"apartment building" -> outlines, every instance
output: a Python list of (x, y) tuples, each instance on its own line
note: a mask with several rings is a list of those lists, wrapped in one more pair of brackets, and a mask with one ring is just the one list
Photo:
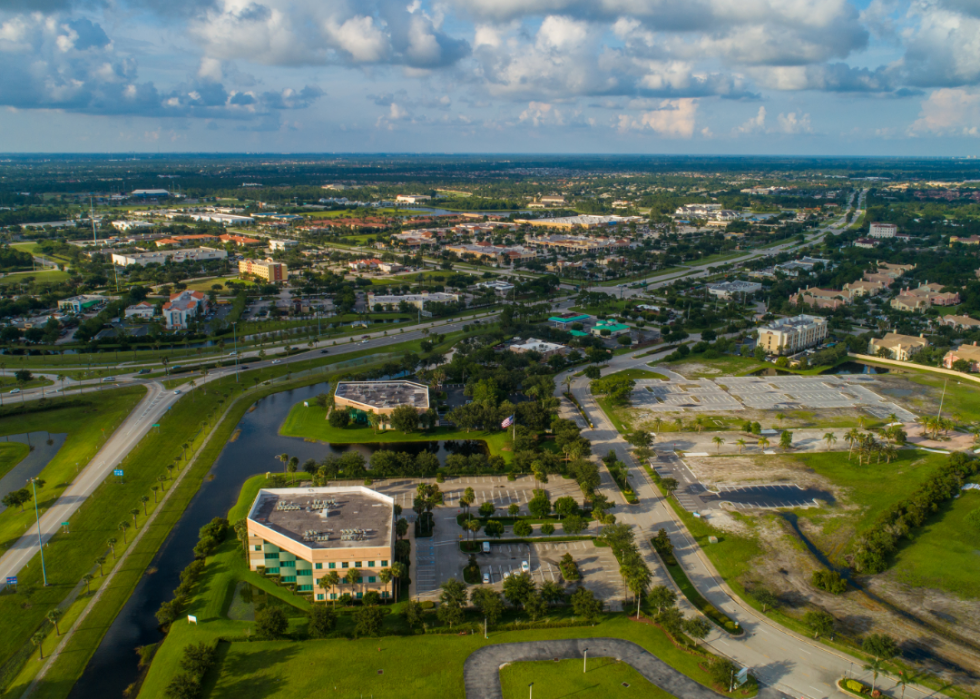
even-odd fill
[(970, 363), (969, 371), (975, 373), (980, 371), (980, 347), (978, 347), (976, 341), (971, 344), (965, 344), (946, 353), (942, 362), (944, 367), (952, 370), (954, 363), (960, 360), (964, 360)]
[(893, 238), (897, 235), (898, 231), (897, 225), (889, 223), (872, 222), (869, 227), (869, 237), (874, 239)]
[(825, 318), (804, 314), (790, 318), (778, 319), (761, 327), (758, 332), (757, 346), (761, 347), (769, 354), (791, 354), (806, 348), (814, 346), (826, 339), (828, 332), (827, 322)]
[(163, 305), (162, 312), (167, 328), (173, 330), (181, 330), (187, 328), (191, 319), (206, 312), (208, 307), (207, 297), (200, 291), (185, 290), (170, 296), (170, 300)]
[[(260, 489), (247, 516), (249, 566), (251, 570), (279, 576), (280, 583), (295, 585), (298, 592), (312, 592), (316, 601), (336, 600), (346, 593), (359, 600), (368, 591), (376, 591), (384, 598), (390, 597), (391, 589), (380, 580), (380, 571), (389, 567), (394, 559), (394, 499), (362, 486), (292, 489)], [(337, 572), (342, 582), (334, 587), (324, 587), (321, 582), (330, 572)], [(357, 570), (359, 582), (350, 583), (348, 577), (353, 570)]]
[(868, 353), (874, 356), (879, 356), (879, 352), (885, 350), (890, 358), (900, 361), (908, 361), (911, 357), (929, 344), (923, 336), (911, 336), (888, 332), (882, 339), (873, 338), (870, 342)]
[(789, 297), (789, 301), (793, 304), (801, 303), (816, 308), (836, 310), (836, 309), (849, 304), (851, 295), (840, 290), (824, 289), (813, 287), (808, 287), (804, 290), (800, 290), (795, 294)]

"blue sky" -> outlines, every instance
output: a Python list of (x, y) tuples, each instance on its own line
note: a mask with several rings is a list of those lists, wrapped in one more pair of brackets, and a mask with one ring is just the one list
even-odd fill
[(0, 0), (0, 151), (104, 152), (109, 151), (670, 153), (980, 155), (980, 0), (444, 0)]

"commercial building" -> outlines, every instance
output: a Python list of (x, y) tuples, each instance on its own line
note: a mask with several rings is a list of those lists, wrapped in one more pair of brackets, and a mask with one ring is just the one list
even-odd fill
[(493, 290), (498, 296), (505, 296), (510, 293), (515, 289), (515, 286), (506, 282), (498, 280), (482, 282), (476, 284), (475, 287), (479, 289), (488, 289)]
[(629, 333), (631, 329), (627, 325), (611, 320), (600, 320), (590, 330), (591, 334), (595, 336), (606, 337), (617, 337)]
[(298, 241), (290, 240), (269, 240), (269, 248), (273, 251), (283, 251), (298, 246)]
[(571, 326), (577, 323), (585, 323), (591, 320), (591, 316), (584, 314), (578, 314), (573, 312), (569, 312), (556, 316), (549, 317), (549, 322), (555, 323), (555, 327), (567, 330), (571, 328)]
[(403, 302), (417, 309), (424, 310), (426, 303), (444, 303), (459, 302), (460, 295), (444, 292), (423, 292), (418, 294), (390, 295), (384, 295), (368, 293), (368, 306), (373, 309), (377, 303), (386, 308), (397, 309)]
[(812, 272), (815, 266), (819, 264), (823, 265), (825, 269), (829, 269), (831, 265), (829, 260), (806, 256), (797, 260), (775, 265), (773, 268), (773, 272), (781, 272), (788, 276), (795, 277), (802, 273), (808, 273)]
[(828, 328), (826, 319), (818, 316), (802, 314), (791, 318), (779, 319), (759, 328), (757, 346), (761, 347), (769, 354), (788, 354), (797, 352), (803, 349), (817, 345), (827, 337)]
[(576, 216), (534, 219), (515, 219), (515, 223), (539, 227), (557, 228), (568, 230), (579, 228), (588, 229), (615, 225), (632, 221), (644, 221), (642, 217), (603, 216), (591, 215), (578, 215)]
[(201, 243), (217, 241), (219, 237), (206, 234), (191, 234), (187, 235), (176, 235), (164, 238), (160, 238), (155, 241), (157, 247), (164, 247), (170, 245), (182, 245), (194, 243)]
[(974, 372), (980, 371), (980, 347), (978, 347), (976, 341), (971, 344), (965, 344), (945, 354), (942, 362), (944, 367), (948, 369), (952, 369), (955, 362), (960, 360), (964, 360), (970, 363), (969, 371)]
[(128, 266), (132, 265), (145, 266), (152, 264), (165, 264), (169, 261), (176, 263), (191, 261), (198, 261), (224, 259), (228, 256), (225, 250), (202, 247), (201, 248), (182, 250), (167, 250), (144, 253), (113, 253), (112, 258), (113, 265)]
[(111, 224), (117, 231), (125, 232), (134, 229), (149, 228), (154, 227), (152, 223), (144, 221), (113, 221)]
[(335, 393), (335, 408), (351, 408), (365, 413), (371, 411), (380, 415), (389, 415), (400, 405), (410, 405), (421, 413), (429, 409), (429, 390), (427, 386), (410, 381), (399, 380), (395, 381), (339, 381)]
[[(260, 489), (247, 516), (249, 566), (251, 570), (279, 576), (280, 583), (295, 585), (298, 592), (312, 592), (316, 601), (337, 600), (345, 591), (358, 600), (368, 591), (376, 591), (383, 597), (390, 597), (390, 589), (380, 581), (380, 571), (389, 567), (394, 559), (394, 502), (392, 498), (362, 486), (292, 489)], [(343, 581), (352, 570), (358, 570), (361, 580), (355, 586), (344, 583), (336, 588), (320, 587), (319, 581), (334, 571)]]
[(408, 195), (396, 195), (396, 203), (404, 203), (415, 204), (423, 202), (427, 202), (431, 200), (431, 196), (427, 195), (419, 195), (412, 194)]
[(156, 312), (156, 306), (148, 302), (144, 301), (137, 304), (132, 305), (126, 308), (124, 312), (125, 319), (136, 317), (147, 320), (152, 319)]
[(508, 350), (520, 354), (528, 352), (536, 352), (542, 355), (546, 359), (557, 354), (564, 354), (568, 349), (565, 345), (543, 341), (530, 337), (527, 341), (511, 345)]
[(707, 289), (708, 293), (714, 296), (724, 299), (729, 299), (734, 297), (751, 295), (762, 289), (762, 285), (756, 282), (752, 282), (737, 280), (708, 284)]
[(230, 234), (223, 234), (218, 238), (224, 243), (231, 243), (239, 247), (244, 247), (260, 245), (264, 242), (260, 239)]
[(287, 265), (277, 262), (269, 260), (263, 261), (245, 259), (239, 261), (239, 273), (245, 275), (250, 275), (264, 280), (270, 283), (275, 283), (285, 281), (288, 276), (288, 270)]
[(110, 298), (100, 295), (90, 294), (92, 295), (80, 295), (64, 299), (58, 301), (58, 309), (64, 311), (69, 311), (76, 314), (93, 310), (101, 306), (107, 302)]
[(527, 245), (574, 254), (609, 252), (623, 248), (628, 247), (629, 241), (625, 239), (620, 239), (604, 237), (551, 235), (534, 237), (527, 239)]
[(166, 198), (170, 196), (170, 191), (163, 189), (138, 189), (131, 192), (130, 196), (137, 198), (143, 198), (147, 199), (154, 198)]
[(929, 344), (924, 337), (909, 336), (896, 333), (888, 333), (881, 339), (873, 338), (869, 343), (869, 354), (876, 356), (883, 350), (887, 351), (889, 357), (899, 361), (908, 361), (911, 357)]
[(458, 244), (445, 246), (444, 250), (460, 257), (472, 256), (477, 259), (489, 258), (497, 262), (528, 260), (537, 258), (537, 253), (522, 246), (513, 246), (509, 247), (495, 246), (489, 243), (484, 242), (475, 244)]
[(976, 235), (972, 235), (967, 237), (951, 236), (949, 240), (950, 247), (957, 243), (965, 245), (980, 245), (980, 236)]
[[(195, 221), (216, 223), (223, 226), (238, 225), (249, 225), (255, 223), (255, 218), (248, 216), (243, 216), (213, 212), (195, 213), (187, 212), (189, 213), (177, 213), (176, 216), (185, 216)], [(168, 218), (173, 218), (175, 215), (168, 215)]]
[(876, 239), (887, 238), (894, 238), (898, 232), (898, 228), (896, 224), (872, 222), (869, 227), (869, 237)]
[(176, 294), (172, 294), (169, 301), (163, 305), (162, 312), (167, 328), (173, 330), (186, 329), (191, 319), (206, 312), (208, 305), (207, 297), (200, 291), (185, 290)]

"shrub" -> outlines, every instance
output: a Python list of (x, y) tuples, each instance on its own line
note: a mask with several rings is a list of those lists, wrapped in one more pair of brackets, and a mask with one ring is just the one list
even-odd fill
[(980, 508), (971, 511), (966, 517), (966, 522), (975, 529), (980, 530)]
[(278, 607), (268, 607), (256, 613), (255, 618), (257, 631), (260, 636), (274, 639), (282, 637), (288, 629), (288, 621), (283, 610)]
[(837, 571), (825, 570), (818, 570), (813, 573), (811, 582), (816, 588), (830, 593), (836, 595), (840, 595), (847, 591), (848, 586), (846, 580), (843, 580)]
[(857, 694), (861, 694), (867, 691), (868, 688), (862, 683), (856, 680), (852, 679), (847, 679), (844, 683), (845, 688), (850, 691)]

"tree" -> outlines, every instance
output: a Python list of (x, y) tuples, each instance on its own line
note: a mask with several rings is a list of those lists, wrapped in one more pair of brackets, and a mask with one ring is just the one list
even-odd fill
[(513, 526), (513, 532), (515, 536), (524, 538), (530, 536), (533, 532), (533, 528), (531, 524), (525, 520), (518, 520)]
[(575, 582), (581, 579), (581, 574), (575, 561), (570, 553), (566, 552), (560, 561), (559, 568), (563, 579), (567, 582)]
[(422, 622), (424, 613), (420, 602), (410, 600), (405, 607), (405, 620), (409, 627), (413, 629)]
[(493, 515), (496, 509), (494, 503), (488, 501), (481, 504), (479, 511), (480, 517), (487, 518)]
[(783, 431), (780, 436), (780, 444), (781, 448), (788, 450), (792, 445), (793, 434), (789, 431)]
[(720, 686), (724, 687), (727, 692), (731, 686), (733, 678), (738, 669), (732, 661), (726, 658), (717, 657), (712, 660), (708, 667), (708, 673), (713, 683)]
[(578, 534), (586, 528), (586, 524), (583, 518), (578, 515), (570, 515), (564, 519), (561, 523), (562, 528), (565, 533), (569, 535), (574, 535)]
[(768, 607), (775, 607), (778, 602), (778, 597), (770, 590), (766, 588), (758, 588), (751, 593), (763, 607), (763, 613), (765, 613)]
[(206, 642), (200, 642), (195, 644), (190, 644), (184, 647), (180, 665), (182, 668), (193, 676), (200, 678), (214, 665), (216, 653), (216, 647)]
[(187, 672), (182, 672), (175, 675), (165, 689), (165, 693), (168, 699), (197, 699), (201, 691), (199, 679)]
[(523, 605), (527, 598), (535, 592), (536, 586), (529, 573), (520, 573), (509, 576), (504, 582), (503, 587), (504, 597), (514, 606)]
[(596, 598), (592, 591), (584, 587), (579, 587), (571, 597), (571, 601), (573, 610), (576, 615), (583, 618), (590, 624), (594, 624), (603, 608), (603, 601)]
[[(567, 496), (556, 499), (553, 506), (555, 513), (559, 515), (559, 517), (565, 517), (579, 513), (579, 506), (577, 501), (572, 497)], [(593, 501), (593, 511), (595, 508), (595, 504)]]
[(661, 479), (659, 484), (661, 489), (668, 498), (675, 492), (679, 485), (678, 481), (671, 477)]
[(524, 609), (532, 621), (536, 621), (547, 612), (547, 603), (540, 593), (532, 593), (527, 596), (523, 603)]
[(716, 446), (716, 450), (720, 452), (720, 448), (724, 443), (724, 439), (719, 436), (713, 436), (712, 441)]
[(565, 595), (564, 587), (558, 582), (548, 580), (542, 583), (540, 593), (543, 599), (550, 604), (559, 602), (563, 600)]
[(528, 503), (528, 509), (531, 514), (536, 517), (541, 518), (547, 517), (551, 513), (552, 505), (546, 491), (541, 489), (534, 490), (532, 499)]
[(47, 620), (55, 626), (57, 635), (60, 636), (60, 632), (59, 621), (64, 613), (62, 609), (56, 607), (49, 610), (46, 616)]
[(555, 526), (550, 523), (546, 523), (541, 525), (539, 530), (542, 535), (547, 536), (551, 536), (555, 531)]
[(815, 639), (822, 635), (829, 635), (833, 632), (834, 624), (834, 617), (828, 613), (820, 610), (810, 610), (805, 613), (803, 617), (803, 622), (814, 634)]
[(699, 641), (704, 640), (710, 631), (711, 627), (708, 621), (704, 618), (700, 616), (694, 616), (685, 620), (683, 624), (683, 629), (687, 635), (694, 639), (697, 647)]
[(478, 610), (485, 617), (488, 625), (495, 625), (502, 615), (504, 611), (504, 604), (500, 593), (492, 588), (478, 587), (473, 590), (470, 597), (471, 601)]
[(589, 365), (584, 371), (584, 375), (589, 379), (594, 381), (601, 378), (601, 367), (594, 365)]
[(390, 416), (392, 427), (397, 430), (404, 433), (410, 433), (416, 431), (419, 425), (419, 415), (416, 409), (412, 405), (404, 404), (396, 407), (393, 411)]
[(645, 431), (639, 431), (628, 434), (625, 438), (628, 443), (635, 447), (649, 447), (653, 442), (653, 438), (651, 434)]
[(669, 588), (663, 585), (658, 585), (651, 589), (647, 596), (650, 604), (657, 608), (661, 614), (666, 609), (672, 607), (676, 604), (676, 593)]
[(378, 606), (372, 605), (366, 605), (361, 607), (354, 613), (355, 627), (355, 636), (359, 637), (380, 635), (382, 629), (384, 617), (388, 614), (388, 610)]
[(451, 629), (453, 625), (463, 620), (463, 606), (467, 600), (466, 587), (464, 583), (453, 578), (451, 578), (441, 585), (440, 604), (437, 614), (441, 622), (448, 624)]
[(317, 602), (312, 605), (308, 614), (309, 624), (308, 626), (310, 635), (315, 638), (324, 638), (335, 628), (337, 617), (334, 608), (322, 602)]
[(488, 537), (499, 538), (504, 534), (504, 525), (500, 522), (496, 520), (488, 520), (484, 526), (484, 532)]
[(284, 612), (279, 606), (269, 606), (257, 612), (255, 616), (256, 630), (259, 636), (266, 638), (275, 639), (281, 638), (288, 631), (288, 621)]
[(891, 659), (899, 654), (899, 650), (898, 646), (893, 638), (885, 634), (870, 634), (863, 639), (862, 644), (862, 650), (878, 659), (886, 661)]
[(328, 422), (331, 427), (339, 429), (347, 427), (351, 423), (350, 411), (346, 408), (335, 408), (329, 413)]

